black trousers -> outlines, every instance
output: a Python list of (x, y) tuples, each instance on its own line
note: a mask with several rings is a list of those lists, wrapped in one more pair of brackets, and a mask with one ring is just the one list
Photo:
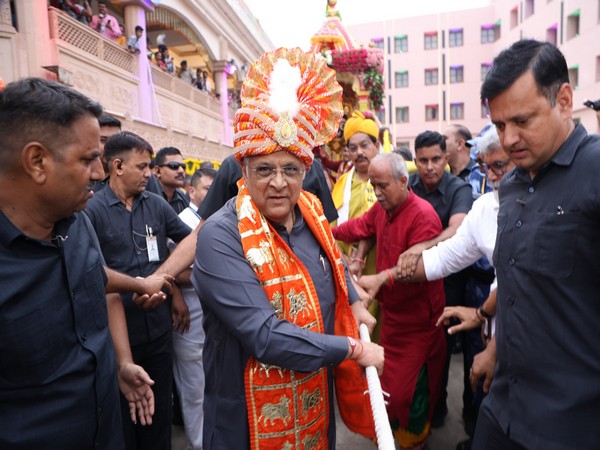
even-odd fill
[(131, 421), (128, 404), (125, 398), (121, 393), (121, 408), (124, 439), (126, 450), (171, 450), (172, 406), (172, 330), (168, 332), (150, 343), (133, 346), (131, 348), (134, 362), (143, 367), (155, 383), (152, 387), (155, 399), (155, 412), (150, 426), (144, 426), (138, 421), (137, 425)]
[(484, 401), (480, 407), (477, 422), (472, 450), (526, 450), (526, 448), (510, 439), (509, 435), (504, 432), (500, 425), (493, 416), (489, 408), (488, 404)]

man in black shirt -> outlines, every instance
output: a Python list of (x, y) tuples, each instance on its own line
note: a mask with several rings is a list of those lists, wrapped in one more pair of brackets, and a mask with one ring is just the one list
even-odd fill
[[(150, 378), (141, 368), (132, 363), (124, 327), (122, 304), (106, 301), (104, 284), (115, 284), (117, 274), (103, 269), (104, 263), (95, 234), (85, 215), (80, 212), (92, 196), (91, 183), (104, 177), (98, 151), (100, 104), (61, 84), (41, 79), (29, 78), (9, 84), (0, 95), (0, 263), (2, 270), (0, 281), (0, 448), (34, 448), (121, 449), (123, 443), (117, 379), (133, 410), (126, 409), (124, 419), (132, 412), (132, 421), (136, 419), (136, 402), (140, 402), (137, 417), (144, 424), (151, 420), (153, 401)], [(115, 361), (115, 348), (120, 361)], [(109, 333), (109, 319), (113, 338)]]
[(499, 193), (498, 233), (493, 257), (498, 279), (496, 335), (489, 345), (497, 346), (497, 363), (489, 394), (481, 405), (473, 449), (596, 449), (600, 440), (598, 421), (600, 414), (600, 361), (598, 325), (600, 321), (600, 258), (600, 182), (600, 137), (575, 124), (573, 118), (574, 89), (569, 83), (569, 68), (562, 53), (550, 43), (522, 39), (497, 56), (481, 88), (481, 99), (489, 105), (491, 120), (497, 128), (500, 141), (516, 167), (503, 178)]
[(154, 174), (158, 182), (159, 192), (154, 192), (163, 197), (171, 206), (175, 211), (178, 214), (185, 210), (189, 204), (189, 198), (179, 190), (184, 187), (185, 181), (185, 164), (181, 153), (177, 148), (171, 147), (166, 147), (159, 150), (156, 155), (154, 163)]
[[(105, 155), (110, 171), (109, 184), (91, 200), (85, 211), (96, 231), (104, 257), (108, 266), (132, 276), (148, 276), (168, 257), (167, 237), (177, 242), (189, 234), (190, 230), (178, 217), (169, 204), (157, 195), (144, 191), (150, 175), (149, 166), (153, 147), (134, 133), (122, 132), (110, 137), (105, 146)], [(132, 300), (131, 295), (123, 295), (122, 299), (125, 310), (133, 359), (143, 365), (155, 382), (156, 409), (152, 427), (141, 428), (123, 421), (123, 430), (127, 448), (169, 448), (171, 436), (172, 336), (170, 302), (161, 303), (150, 309), (140, 309)], [(127, 408), (122, 400), (122, 412)]]

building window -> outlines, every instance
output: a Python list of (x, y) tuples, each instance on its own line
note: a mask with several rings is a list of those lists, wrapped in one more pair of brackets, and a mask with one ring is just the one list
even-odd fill
[(566, 36), (567, 40), (571, 39), (579, 35), (580, 15), (580, 10), (578, 9), (567, 17)]
[(396, 36), (394, 39), (394, 52), (397, 53), (404, 53), (408, 52), (408, 38), (405, 34), (401, 36)]
[(438, 69), (436, 68), (434, 69), (425, 69), (425, 85), (437, 85), (438, 83)]
[(513, 29), (518, 26), (519, 20), (518, 21), (519, 10), (518, 6), (515, 6), (510, 12), (510, 28)]
[(525, 18), (527, 18), (534, 14), (534, 0), (525, 0), (525, 5), (524, 10)]
[(378, 48), (382, 50), (384, 50), (384, 39), (382, 38), (375, 38), (377, 39), (372, 39), (372, 41), (376, 48)]
[(574, 88), (572, 89), (578, 89), (578, 80), (579, 67), (580, 66), (577, 65), (573, 66), (568, 69), (569, 81), (570, 85)]
[(451, 120), (460, 120), (464, 119), (464, 103), (451, 103), (450, 106), (450, 116)]
[(408, 105), (403, 107), (396, 107), (396, 123), (408, 123), (409, 121), (409, 109)]
[(556, 46), (557, 44), (557, 22), (550, 27), (546, 30), (546, 41)]
[(492, 66), (492, 64), (490, 63), (482, 63), (481, 66), (481, 81), (483, 82), (485, 79)]
[(490, 25), (486, 25), (481, 27), (481, 44), (492, 43), (500, 38), (500, 26), (497, 24)]
[(463, 46), (463, 29), (457, 29), (453, 30), (449, 30), (449, 46), (452, 47), (459, 47)]
[(402, 71), (398, 72), (395, 72), (395, 87), (397, 88), (408, 87), (409, 84), (408, 79), (408, 71)]
[[(408, 141), (396, 141), (396, 147), (397, 149), (402, 148), (410, 149), (410, 142)], [(412, 155), (412, 152), (411, 153)]]
[(489, 110), (489, 109), (486, 103), (481, 103), (481, 118), (489, 120), (490, 119)]
[(439, 107), (436, 103), (436, 105), (426, 105), (426, 121), (436, 121), (438, 118), (438, 113)]
[(463, 66), (451, 66), (450, 69), (450, 83), (462, 83), (464, 80), (464, 70)]
[(438, 36), (437, 32), (429, 32), (424, 34), (424, 46), (425, 50), (433, 49), (437, 49), (438, 47)]

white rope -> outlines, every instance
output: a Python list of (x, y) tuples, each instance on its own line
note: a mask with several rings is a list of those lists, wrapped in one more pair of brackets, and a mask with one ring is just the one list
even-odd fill
[[(370, 401), (374, 420), (379, 450), (395, 450), (395, 445), (387, 413), (385, 406), (383, 394), (377, 370), (373, 365), (366, 368), (366, 376), (368, 385)], [(361, 340), (367, 342), (371, 342), (368, 329), (365, 324), (361, 324), (359, 328), (360, 336)]]

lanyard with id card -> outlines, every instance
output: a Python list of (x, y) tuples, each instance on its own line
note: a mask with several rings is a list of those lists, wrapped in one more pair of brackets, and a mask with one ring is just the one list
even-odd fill
[(153, 235), (152, 228), (146, 225), (146, 240), (147, 250), (149, 262), (156, 262), (160, 261), (157, 240), (157, 236)]

